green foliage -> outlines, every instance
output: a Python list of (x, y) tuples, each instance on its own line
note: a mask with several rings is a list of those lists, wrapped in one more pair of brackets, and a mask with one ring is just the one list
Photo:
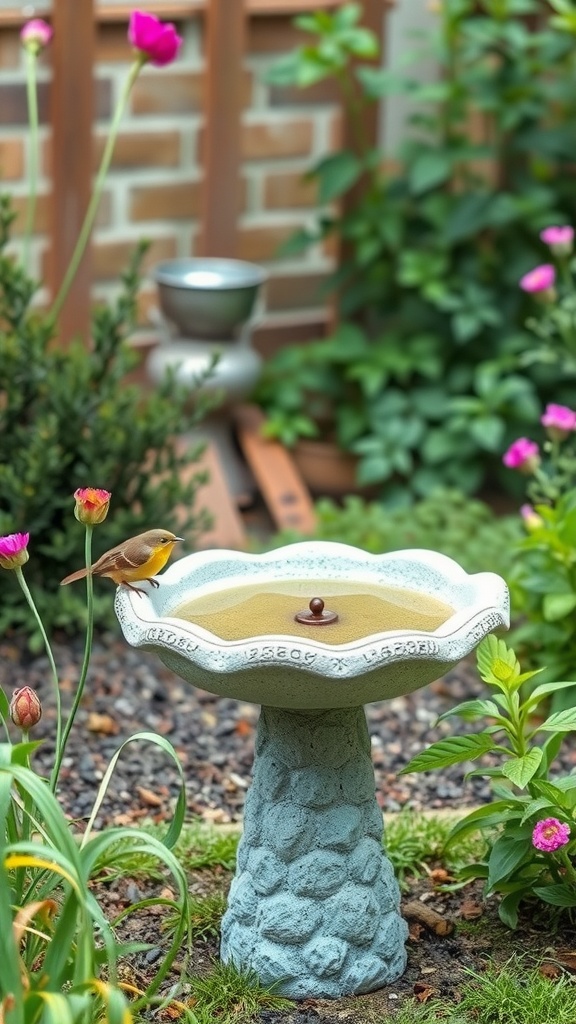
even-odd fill
[(407, 875), (420, 879), (429, 864), (440, 863), (452, 870), (478, 857), (483, 851), (483, 845), (474, 837), (465, 837), (461, 844), (453, 844), (452, 848), (446, 850), (446, 843), (450, 834), (453, 820), (439, 815), (425, 815), (410, 811), (403, 811), (390, 817), (386, 822), (384, 842), (386, 853), (393, 865), (402, 888), (408, 889)]
[(279, 1011), (293, 1007), (293, 1001), (275, 994), (270, 988), (262, 987), (254, 974), (240, 971), (232, 965), (216, 962), (208, 975), (189, 978), (194, 1008), (192, 1024), (212, 1024), (216, 1019), (223, 1024), (250, 1024), (256, 1016), (268, 1011)]
[[(2, 948), (2, 970), (0, 974), (0, 1018), (10, 1024), (100, 1024), (130, 1024), (132, 1012), (154, 1004), (155, 995), (180, 951), (187, 932), (187, 882), (183, 870), (166, 844), (150, 836), (127, 828), (109, 829), (98, 835), (81, 837), (66, 818), (55, 796), (29, 766), (29, 758), (37, 744), (0, 744), (0, 941)], [(175, 913), (175, 923), (159, 966), (147, 989), (128, 1002), (119, 985), (119, 961), (136, 948), (117, 939), (114, 930), (122, 918), (151, 905), (149, 901), (140, 901), (127, 908), (114, 923), (107, 920), (92, 891), (92, 880), (120, 866), (124, 856), (129, 860), (139, 853), (154, 857), (171, 874), (179, 899), (154, 901)]]
[[(552, 694), (574, 684), (566, 681), (540, 683), (522, 699), (523, 686), (537, 673), (522, 672), (515, 655), (502, 641), (491, 634), (480, 643), (477, 654), (479, 675), (491, 690), (491, 698), (468, 701), (458, 705), (439, 719), (455, 715), (468, 722), (488, 719), (489, 723), (482, 731), (433, 743), (409, 762), (402, 772), (436, 770), (452, 764), (476, 760), (487, 752), (498, 755), (500, 767), (479, 767), (469, 774), (490, 777), (495, 800), (472, 812), (455, 825), (448, 840), (449, 844), (477, 831), (485, 834), (488, 855), (460, 870), (462, 883), (474, 878), (484, 878), (486, 894), (499, 893), (502, 897), (498, 910), (502, 921), (511, 928), (516, 927), (520, 902), (540, 900), (557, 913), (573, 911), (576, 905), (576, 774), (550, 779), (550, 771), (565, 735), (576, 730), (576, 709), (551, 714), (543, 720), (537, 717), (539, 708)], [(569, 839), (550, 852), (543, 851), (531, 842), (536, 823), (550, 818), (570, 828)]]
[[(94, 310), (91, 343), (79, 339), (65, 349), (58, 345), (49, 319), (31, 308), (35, 287), (6, 251), (11, 214), (7, 197), (0, 199), (0, 534), (30, 531), (32, 553), (43, 556), (30, 561), (29, 575), (44, 623), (68, 627), (85, 621), (84, 597), (75, 587), (59, 588), (59, 579), (84, 563), (83, 538), (74, 519), (72, 493), (78, 487), (101, 486), (113, 492), (114, 514), (98, 527), (96, 556), (131, 535), (152, 527), (174, 528), (175, 506), (182, 505), (190, 511), (186, 523), (178, 525), (189, 541), (203, 522), (193, 509), (198, 476), (183, 484), (181, 473), (198, 455), (193, 451), (180, 455), (173, 439), (196, 420), (199, 412), (190, 413), (190, 396), (169, 377), (149, 395), (125, 380), (137, 360), (125, 341), (133, 328), (139, 263), (145, 247), (139, 246), (123, 279), (123, 289), (113, 307)], [(4, 598), (0, 611), (0, 628), (29, 626), (30, 615), (13, 578), (3, 577)], [(96, 618), (101, 623), (112, 613), (110, 595), (96, 596)]]
[[(315, 508), (317, 525), (314, 535), (315, 539), (339, 541), (376, 553), (412, 548), (436, 550), (455, 559), (470, 573), (489, 570), (498, 572), (507, 578), (512, 566), (515, 546), (523, 535), (519, 516), (497, 516), (487, 504), (467, 497), (457, 490), (439, 489), (408, 507), (387, 508), (376, 502), (367, 502), (357, 496), (347, 496), (341, 507), (327, 498), (317, 502)], [(274, 547), (302, 538), (285, 532), (273, 538)]]
[[(437, 31), (424, 37), (412, 63), (432, 57), (441, 68), (437, 82), (423, 83), (408, 72), (378, 67), (375, 40), (360, 27), (361, 5), (353, 4), (297, 19), (311, 39), (269, 72), (270, 81), (304, 87), (325, 78), (336, 81), (358, 134), (352, 147), (318, 161), (309, 174), (318, 184), (320, 203), (316, 223), (295, 240), (300, 247), (337, 235), (345, 254), (332, 282), (339, 306), (341, 326), (333, 337), (309, 346), (295, 346), (272, 361), (257, 397), (270, 418), (267, 431), (291, 444), (297, 437), (330, 432), (342, 446), (360, 455), (359, 482), (385, 484), (384, 496), (402, 490), (421, 495), (440, 483), (472, 492), (491, 474), (509, 487), (499, 464), (499, 453), (513, 437), (538, 421), (537, 397), (562, 402), (576, 374), (562, 375), (556, 365), (519, 359), (530, 343), (524, 325), (528, 302), (518, 286), (520, 276), (543, 258), (536, 233), (549, 224), (574, 222), (576, 211), (571, 164), (576, 138), (575, 45), (562, 18), (552, 18), (545, 0), (451, 0), (440, 5)], [(373, 102), (403, 94), (416, 103), (409, 130), (399, 154), (382, 154), (362, 138), (362, 114)], [(388, 174), (382, 169), (383, 158), (398, 156), (403, 170)], [(326, 205), (351, 192), (355, 198), (342, 211)]]

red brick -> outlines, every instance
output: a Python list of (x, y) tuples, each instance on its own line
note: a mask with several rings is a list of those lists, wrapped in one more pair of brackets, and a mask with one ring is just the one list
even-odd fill
[(248, 19), (247, 40), (247, 51), (251, 54), (258, 54), (279, 53), (284, 54), (310, 40), (310, 36), (302, 32), (295, 27), (291, 16), (262, 15)]
[(23, 140), (15, 138), (5, 138), (0, 140), (0, 180), (17, 179), (23, 176), (24, 170)]
[(301, 106), (301, 107), (335, 105), (341, 105), (341, 94), (335, 82), (330, 79), (326, 79), (308, 87), (302, 88), (295, 86), (289, 86), (269, 85), (269, 92), (270, 105), (275, 108)]
[(315, 206), (317, 201), (317, 185), (315, 181), (306, 179), (303, 172), (282, 172), (267, 174), (264, 184), (264, 207), (269, 208), (302, 208)]
[(239, 249), (238, 254), (239, 258), (257, 262), (264, 262), (280, 259), (279, 249), (282, 244), (287, 241), (300, 225), (283, 223), (279, 224), (252, 226), (240, 226), (238, 242)]
[(157, 69), (140, 75), (133, 89), (131, 99), (131, 109), (134, 114), (192, 114), (201, 112), (204, 94), (204, 74), (200, 72), (161, 72)]
[[(119, 277), (126, 269), (137, 243), (133, 238), (129, 240), (108, 242), (102, 241), (96, 242), (93, 247), (93, 274), (95, 283), (101, 283), (107, 281), (117, 281)], [(143, 272), (161, 260), (172, 258), (176, 256), (176, 242), (174, 238), (164, 237), (153, 240), (142, 264)], [(45, 263), (43, 268), (45, 280), (47, 267)]]
[[(2, 123), (6, 125), (28, 125), (28, 112), (26, 92), (26, 87), (24, 83), (1, 83), (0, 88), (0, 107)], [(111, 114), (111, 82), (106, 78), (95, 81), (95, 116), (99, 119), (109, 119)], [(37, 86), (39, 123), (47, 123), (49, 119), (50, 101), (50, 83), (41, 81)]]
[(150, 185), (136, 186), (130, 190), (130, 219), (137, 222), (163, 219), (179, 220), (198, 216), (200, 208), (200, 183), (196, 181), (181, 182), (175, 183), (169, 181), (161, 185)]
[(4, 70), (14, 70), (23, 65), (23, 52), (20, 40), (19, 29), (13, 28), (0, 28), (0, 67)]
[[(140, 131), (120, 134), (116, 141), (111, 165), (112, 169), (137, 169), (143, 167), (176, 167), (180, 164), (181, 134), (177, 131), (156, 132), (152, 131), (146, 132)], [(96, 137), (95, 152), (95, 167), (99, 166), (107, 134)]]
[[(51, 228), (51, 205), (49, 193), (42, 193), (37, 196), (34, 229), (35, 233), (43, 234), (49, 232)], [(12, 206), (17, 215), (12, 225), (12, 233), (15, 238), (24, 232), (27, 207), (27, 198), (23, 196), (14, 196), (12, 200)], [(112, 205), (110, 193), (104, 192), (101, 199), (96, 219), (96, 227), (109, 227), (112, 220)]]
[(244, 159), (250, 160), (304, 156), (309, 154), (313, 143), (313, 123), (310, 119), (271, 120), (247, 123), (242, 126), (242, 151)]
[(308, 341), (313, 341), (326, 336), (327, 332), (327, 324), (330, 318), (328, 309), (307, 312), (300, 314), (277, 314), (266, 317), (258, 323), (253, 332), (252, 343), (257, 351), (267, 359), (286, 346)]
[(273, 276), (268, 280), (266, 288), (267, 309), (271, 311), (315, 309), (325, 306), (329, 300), (323, 286), (326, 282), (328, 275), (319, 272), (311, 266), (309, 272), (304, 274)]

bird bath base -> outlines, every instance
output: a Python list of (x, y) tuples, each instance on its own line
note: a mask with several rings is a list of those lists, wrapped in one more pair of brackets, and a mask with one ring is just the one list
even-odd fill
[(300, 711), (263, 707), (258, 727), (253, 782), (247, 796), (243, 834), (238, 851), (238, 864), (222, 926), (222, 960), (255, 972), (263, 984), (275, 984), (275, 991), (293, 998), (333, 998), (348, 994), (367, 992), (395, 981), (405, 971), (407, 926), (399, 912), (400, 894), (391, 863), (382, 850), (383, 818), (376, 800), (369, 736), (363, 708)]

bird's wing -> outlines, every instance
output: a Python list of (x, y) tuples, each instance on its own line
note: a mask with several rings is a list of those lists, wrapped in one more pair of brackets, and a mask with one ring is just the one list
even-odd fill
[(95, 575), (102, 575), (111, 570), (124, 570), (136, 568), (143, 563), (143, 558), (134, 559), (127, 551), (127, 545), (120, 544), (102, 555), (92, 567), (92, 573)]

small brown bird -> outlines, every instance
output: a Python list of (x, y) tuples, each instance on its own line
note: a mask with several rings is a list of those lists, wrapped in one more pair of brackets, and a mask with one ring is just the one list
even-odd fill
[(164, 566), (168, 560), (176, 543), (184, 540), (166, 530), (154, 529), (135, 536), (105, 552), (89, 569), (83, 568), (65, 577), (59, 585), (66, 585), (86, 577), (89, 571), (91, 575), (111, 578), (117, 585), (121, 584), (138, 593), (145, 593), (141, 589), (132, 585), (134, 582), (146, 580), (156, 587), (160, 584), (153, 578)]

